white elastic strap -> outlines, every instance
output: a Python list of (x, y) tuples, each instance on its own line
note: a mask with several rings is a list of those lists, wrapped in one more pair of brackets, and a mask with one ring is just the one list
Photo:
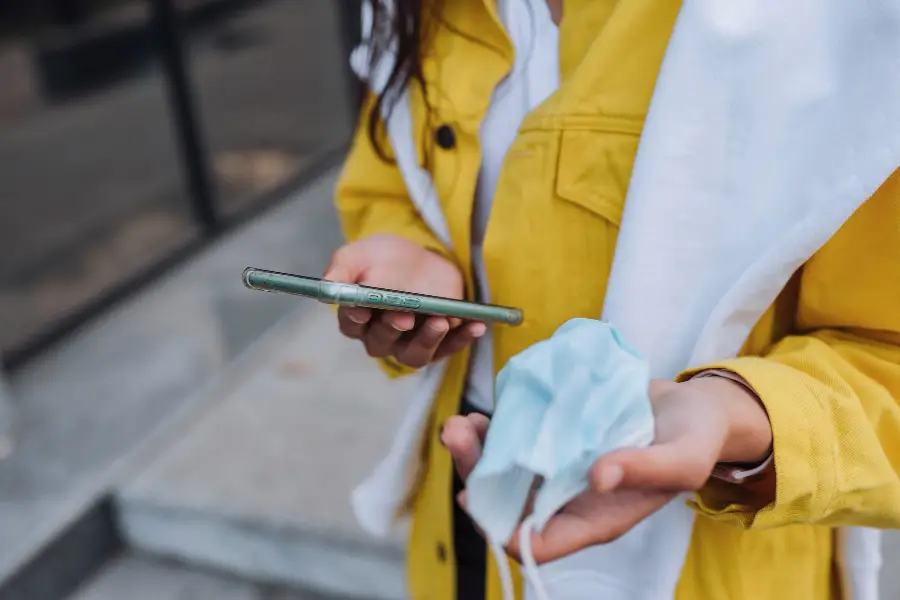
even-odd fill
[(501, 544), (495, 539), (489, 536), (488, 543), (495, 560), (498, 564), (504, 600), (516, 600), (515, 595), (515, 591), (509, 566), (508, 558)]
[(519, 541), (525, 576), (534, 591), (535, 597), (539, 600), (549, 600), (549, 597), (545, 589), (539, 573), (537, 565), (534, 558), (532, 547), (532, 537), (535, 532), (535, 525), (533, 515), (529, 515), (523, 522), (519, 531)]

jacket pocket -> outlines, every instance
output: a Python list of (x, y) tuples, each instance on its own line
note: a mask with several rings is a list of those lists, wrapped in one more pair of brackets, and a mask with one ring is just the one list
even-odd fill
[(639, 134), (590, 130), (569, 130), (562, 133), (558, 158), (555, 192), (558, 197), (605, 219), (616, 226), (620, 226), (626, 196), (639, 141)]

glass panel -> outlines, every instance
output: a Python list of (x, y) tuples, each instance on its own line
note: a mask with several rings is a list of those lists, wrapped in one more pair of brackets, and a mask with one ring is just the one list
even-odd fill
[(41, 334), (197, 238), (178, 158), (163, 79), (149, 33), (147, 3), (142, 0), (58, 0), (39, 2), (22, 0), (0, 4), (0, 106), (0, 352), (7, 353), (23, 347)]
[(272, 192), (291, 189), (309, 169), (330, 152), (341, 148), (350, 137), (348, 86), (337, 1), (315, 0), (259, 0), (248, 2), (231, 2), (232, 9), (224, 10), (206, 21), (193, 23), (189, 47), (191, 73), (196, 85), (198, 105), (221, 209), (225, 215), (233, 215), (260, 203)]

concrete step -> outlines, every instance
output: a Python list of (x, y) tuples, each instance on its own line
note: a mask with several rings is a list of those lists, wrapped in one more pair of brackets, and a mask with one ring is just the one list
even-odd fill
[(282, 346), (256, 356), (254, 366), (196, 423), (148, 457), (138, 475), (117, 491), (119, 522), (126, 544), (141, 551), (226, 571), (249, 579), (299, 586), (335, 595), (383, 600), (404, 599), (403, 538), (371, 540), (357, 527), (349, 505), (350, 492), (387, 450), (413, 380), (389, 381), (357, 344), (339, 336), (331, 308), (314, 304), (311, 309), (279, 325)]
[(105, 502), (113, 487), (133, 474), (132, 460), (145, 446), (155, 448), (176, 424), (189, 422), (223, 394), (228, 377), (240, 378), (245, 360), (252, 362), (256, 345), (282, 347), (275, 324), (283, 317), (308, 308), (294, 297), (248, 291), (239, 278), (245, 266), (253, 265), (291, 272), (319, 273), (341, 238), (331, 199), (336, 172), (332, 171), (257, 219), (224, 238), (55, 348), (10, 375), (18, 443), (12, 455), (0, 462), (0, 600), (57, 600), (107, 557), (118, 541)]
[(210, 571), (192, 570), (179, 565), (135, 554), (125, 554), (110, 561), (90, 580), (73, 593), (68, 600), (203, 600), (333, 600), (317, 594), (286, 588), (238, 580), (228, 575)]

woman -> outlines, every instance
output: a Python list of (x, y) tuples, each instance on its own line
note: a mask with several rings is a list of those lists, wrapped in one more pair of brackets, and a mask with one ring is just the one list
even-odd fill
[[(493, 405), (492, 378), (510, 357), (550, 335), (569, 318), (608, 315), (649, 359), (657, 378), (650, 390), (658, 431), (654, 447), (604, 456), (593, 469), (593, 491), (572, 502), (533, 543), (539, 563), (603, 547), (618, 549), (636, 524), (663, 518), (676, 492), (697, 492), (689, 542), (667, 593), (681, 600), (873, 598), (878, 554), (862, 556), (841, 546), (842, 526), (900, 527), (900, 310), (900, 187), (897, 115), (890, 113), (900, 93), (889, 75), (896, 63), (896, 7), (829, 0), (813, 8), (656, 0), (462, 0), (369, 6), (372, 43), (356, 64), (372, 91), (336, 193), (348, 243), (335, 254), (326, 278), (522, 307), (527, 319), (519, 329), (432, 318), (419, 323), (409, 314), (342, 309), (338, 316), (342, 333), (361, 342), (390, 374), (401, 375), (426, 366), (427, 404), (413, 402), (393, 452), (356, 498), (357, 514), (370, 529), (381, 530), (391, 509), (412, 513), (408, 579), (413, 599), (500, 598), (497, 567), (456, 498), (478, 457)], [(411, 447), (415, 476), (405, 477)], [(410, 492), (398, 506), (397, 489)]]

